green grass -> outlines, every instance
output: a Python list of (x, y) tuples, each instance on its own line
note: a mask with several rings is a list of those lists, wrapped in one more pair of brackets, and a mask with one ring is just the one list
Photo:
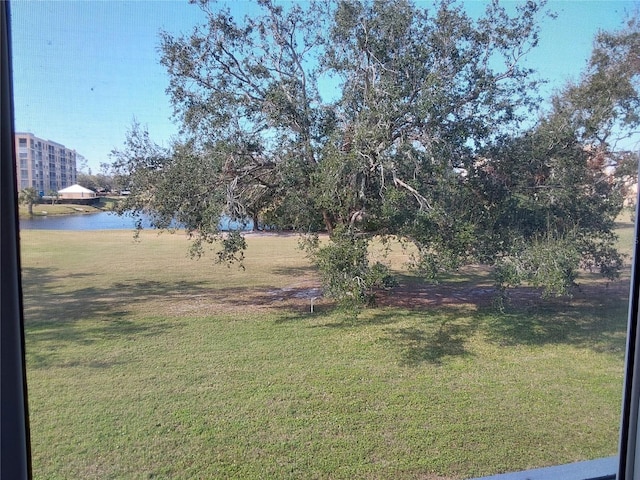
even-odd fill
[[(33, 216), (40, 216), (76, 215), (80, 214), (95, 213), (113, 210), (119, 199), (116, 197), (100, 197), (95, 205), (76, 204), (68, 203), (56, 203), (52, 205), (51, 203), (41, 203), (33, 205)], [(20, 218), (29, 218), (28, 209), (28, 205), (19, 205), (19, 212)]]
[[(388, 307), (365, 311), (357, 320), (331, 310), (327, 300), (319, 301), (315, 314), (309, 313), (309, 301), (294, 294), (317, 285), (312, 268), (296, 247), (295, 236), (250, 237), (245, 271), (213, 264), (211, 257), (196, 261), (187, 258), (185, 236), (145, 232), (137, 243), (129, 232), (50, 232), (22, 231), (23, 275), (26, 317), (27, 358), (34, 472), (36, 479), (181, 478), (369, 478), (464, 478), (613, 455), (617, 448), (626, 322), (626, 281), (606, 285), (592, 281), (572, 298), (542, 302), (525, 295), (503, 315), (477, 301), (440, 302), (428, 307)], [(455, 287), (482, 283), (483, 274), (475, 268), (451, 280)], [(630, 241), (629, 224), (620, 224), (623, 240)], [(439, 295), (451, 290), (427, 290)]]
[[(102, 210), (96, 206), (75, 204), (54, 204), (56, 205), (40, 203), (40, 204), (33, 205), (33, 216), (46, 216), (69, 215), (73, 215), (91, 213), (97, 213)], [(21, 218), (29, 218), (28, 209), (27, 205), (19, 205), (19, 214)]]

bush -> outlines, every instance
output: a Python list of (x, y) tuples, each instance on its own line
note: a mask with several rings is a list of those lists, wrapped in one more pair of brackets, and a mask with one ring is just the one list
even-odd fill
[(310, 253), (319, 271), (325, 293), (330, 297), (336, 300), (339, 306), (348, 310), (358, 310), (364, 306), (375, 306), (376, 290), (393, 287), (396, 283), (388, 267), (379, 262), (370, 265), (368, 254), (369, 239), (344, 228), (338, 228), (332, 235), (328, 244), (321, 247), (316, 236), (307, 240), (305, 247)]

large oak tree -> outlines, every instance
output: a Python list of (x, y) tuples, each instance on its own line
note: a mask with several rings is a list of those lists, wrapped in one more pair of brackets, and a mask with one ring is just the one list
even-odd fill
[[(220, 235), (220, 215), (276, 229), (296, 230), (309, 234), (306, 244), (321, 272), (327, 293), (350, 305), (371, 301), (376, 288), (391, 284), (388, 271), (380, 264), (370, 265), (366, 249), (372, 238), (397, 238), (414, 246), (416, 269), (428, 277), (476, 261), (496, 266), (500, 286), (530, 280), (553, 292), (566, 292), (581, 265), (600, 268), (604, 275), (615, 276), (621, 261), (611, 246), (613, 221), (620, 208), (615, 182), (603, 181), (587, 146), (609, 152), (606, 131), (636, 125), (637, 45), (624, 50), (637, 33), (636, 24), (630, 24), (625, 38), (602, 34), (582, 84), (570, 87), (555, 98), (552, 111), (529, 129), (531, 112), (539, 103), (536, 76), (521, 61), (538, 42), (538, 18), (545, 14), (540, 3), (524, 1), (511, 16), (497, 1), (488, 3), (484, 15), (474, 20), (456, 2), (443, 0), (426, 9), (407, 1), (358, 1), (286, 3), (259, 0), (249, 16), (238, 18), (214, 2), (199, 1), (205, 20), (186, 36), (161, 35), (161, 61), (170, 76), (169, 92), (183, 137), (169, 149), (158, 148), (139, 125), (133, 125), (123, 149), (114, 152), (117, 167), (128, 177), (131, 195), (121, 208), (149, 213), (157, 227), (167, 228), (174, 218), (193, 236), (194, 254), (202, 253), (204, 245), (220, 240), (219, 257), (223, 262), (240, 258), (246, 245), (241, 232)], [(619, 75), (614, 66), (630, 65), (629, 55), (636, 64), (626, 70), (627, 83), (617, 82), (615, 95), (608, 95), (606, 75)], [(313, 234), (324, 231), (330, 235), (330, 242), (319, 242)]]

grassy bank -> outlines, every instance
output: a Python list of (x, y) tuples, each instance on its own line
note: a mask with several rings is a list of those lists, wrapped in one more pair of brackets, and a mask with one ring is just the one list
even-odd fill
[[(93, 205), (58, 203), (53, 204), (49, 203), (41, 203), (33, 205), (33, 216), (40, 216), (73, 215), (91, 213), (97, 213), (103, 211), (109, 211), (113, 209), (115, 204), (119, 201), (117, 197), (100, 197), (98, 203)], [(19, 205), (19, 214), (20, 218), (29, 218), (28, 205)]]
[[(212, 264), (211, 258), (194, 261), (187, 258), (185, 236), (144, 232), (139, 243), (127, 232), (49, 232), (22, 231), (28, 374), (35, 479), (80, 478), (403, 478), (442, 479), (470, 477), (611, 455), (616, 453), (624, 351), (627, 279), (608, 285), (589, 277), (574, 298), (540, 302), (530, 290), (517, 291), (510, 311), (500, 314), (490, 308), (489, 282), (482, 269), (469, 269), (450, 279), (450, 285), (426, 286), (405, 274), (400, 292), (382, 299), (382, 308), (367, 311), (357, 320), (332, 311), (326, 299), (315, 299), (315, 313), (310, 313), (311, 298), (317, 295), (318, 279), (291, 236), (250, 237), (245, 271)], [(630, 249), (630, 224), (620, 224), (626, 249)]]

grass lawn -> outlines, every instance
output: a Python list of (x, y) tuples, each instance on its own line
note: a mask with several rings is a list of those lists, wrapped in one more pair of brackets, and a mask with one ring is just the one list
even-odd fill
[[(79, 214), (96, 213), (107, 210), (112, 210), (118, 201), (118, 197), (100, 197), (98, 203), (93, 205), (58, 203), (53, 204), (49, 203), (41, 203), (33, 205), (33, 216), (39, 216), (75, 215)], [(28, 205), (19, 205), (19, 212), (20, 218), (29, 218), (28, 209)]]
[[(628, 277), (609, 285), (587, 277), (573, 298), (541, 301), (527, 288), (517, 291), (511, 309), (501, 314), (491, 308), (490, 282), (482, 268), (467, 269), (440, 286), (423, 285), (403, 271), (403, 285), (396, 294), (383, 296), (380, 309), (368, 310), (356, 319), (332, 310), (327, 299), (315, 299), (314, 314), (310, 313), (311, 297), (317, 296), (318, 280), (293, 236), (250, 237), (245, 270), (212, 264), (212, 257), (194, 261), (187, 258), (185, 236), (143, 232), (138, 243), (129, 232), (59, 232), (30, 230), (21, 232), (29, 393), (34, 474), (37, 479), (179, 478), (458, 479), (607, 456), (616, 454), (624, 357)], [(632, 225), (620, 223), (622, 249), (630, 250)]]

